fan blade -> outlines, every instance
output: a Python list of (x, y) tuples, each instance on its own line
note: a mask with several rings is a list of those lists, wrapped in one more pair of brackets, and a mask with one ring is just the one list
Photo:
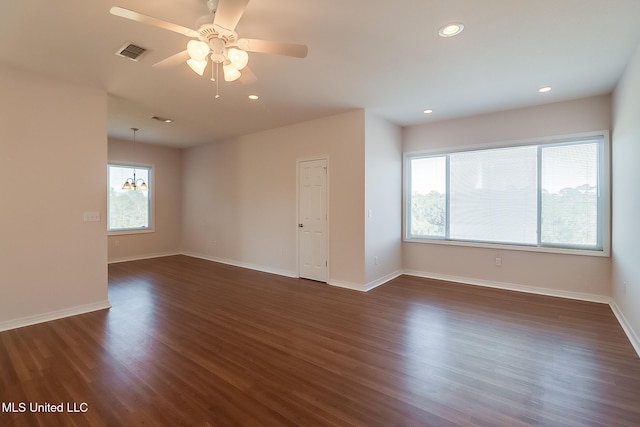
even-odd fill
[(113, 7), (109, 10), (111, 14), (117, 16), (139, 22), (151, 25), (187, 36), (192, 37), (197, 37), (200, 35), (197, 31), (175, 24), (145, 15), (131, 10), (118, 7)]
[(175, 66), (185, 62), (189, 59), (189, 55), (187, 51), (188, 50), (184, 50), (152, 65), (152, 67), (163, 68), (167, 68)]
[(249, 0), (220, 0), (215, 13), (214, 24), (230, 31), (234, 31), (238, 23), (244, 12)]
[(308, 50), (307, 46), (303, 45), (287, 43), (283, 43), (264, 40), (250, 39), (242, 38), (244, 39), (239, 39), (237, 43), (239, 48), (246, 51), (253, 52), (275, 54), (294, 57), (303, 58), (307, 57)]
[(241, 78), (240, 76), (239, 80), (241, 83), (246, 85), (251, 84), (257, 81), (257, 77), (256, 76), (251, 69), (247, 66), (241, 70)]

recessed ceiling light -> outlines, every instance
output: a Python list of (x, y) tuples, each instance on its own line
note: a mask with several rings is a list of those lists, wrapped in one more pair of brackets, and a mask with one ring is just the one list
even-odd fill
[(455, 36), (459, 34), (463, 31), (464, 27), (464, 24), (460, 23), (452, 23), (442, 27), (439, 31), (439, 35), (442, 37), (451, 37)]
[(254, 94), (250, 95), (247, 97), (251, 100), (258, 100), (259, 98), (259, 96)]
[(429, 114), (433, 113), (433, 110), (431, 109), (427, 109), (422, 112), (425, 114)]
[(547, 93), (551, 91), (552, 89), (551, 87), (547, 86), (545, 87), (543, 87), (538, 90), (541, 93)]

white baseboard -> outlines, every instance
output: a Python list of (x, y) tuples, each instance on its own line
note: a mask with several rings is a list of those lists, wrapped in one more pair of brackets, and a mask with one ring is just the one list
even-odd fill
[(353, 290), (361, 292), (365, 292), (365, 285), (361, 284), (343, 281), (330, 279), (327, 283), (328, 285), (345, 289)]
[(327, 283), (332, 286), (363, 292), (367, 292), (381, 285), (402, 275), (404, 273), (401, 271), (396, 271), (373, 281), (363, 284), (343, 281), (331, 279)]
[(367, 292), (392, 280), (404, 274), (403, 271), (398, 271), (394, 272), (377, 279), (364, 285), (364, 291)]
[(170, 256), (181, 255), (181, 252), (167, 252), (165, 253), (158, 253), (132, 256), (128, 257), (124, 257), (109, 259), (108, 264), (120, 263), (124, 262), (141, 260), (148, 259), (158, 258)]
[(624, 331), (631, 343), (640, 358), (640, 339), (633, 329), (628, 321), (616, 303), (612, 298), (609, 304), (613, 312)]
[(0, 332), (32, 325), (45, 322), (56, 320), (63, 318), (87, 313), (100, 310), (111, 308), (111, 306), (108, 300), (100, 302), (59, 310), (49, 312), (32, 316), (29, 316), (11, 320), (10, 321), (0, 322)]
[(287, 277), (296, 278), (298, 277), (297, 273), (288, 270), (280, 269), (276, 269), (259, 265), (252, 264), (240, 262), (223, 258), (219, 258), (201, 254), (188, 252), (182, 252), (181, 254), (183, 255), (219, 263), (248, 269), (267, 273), (279, 275)]
[(528, 293), (542, 295), (565, 298), (584, 301), (600, 303), (605, 304), (609, 304), (611, 299), (609, 296), (600, 295), (567, 291), (545, 288), (534, 287), (523, 285), (501, 282), (497, 282), (471, 278), (445, 275), (433, 273), (411, 270), (405, 270), (404, 274), (412, 276), (421, 277), (425, 278), (466, 284), (487, 287)]

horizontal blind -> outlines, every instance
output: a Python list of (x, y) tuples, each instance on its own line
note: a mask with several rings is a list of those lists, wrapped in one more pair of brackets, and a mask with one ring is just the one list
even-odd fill
[(537, 241), (537, 146), (525, 146), (450, 154), (450, 239), (457, 240), (535, 245)]
[(545, 147), (541, 147), (541, 184), (542, 188), (541, 225), (541, 243), (548, 245), (577, 246), (595, 247), (599, 246), (598, 237), (598, 172), (599, 145), (598, 141), (590, 141), (585, 143)]

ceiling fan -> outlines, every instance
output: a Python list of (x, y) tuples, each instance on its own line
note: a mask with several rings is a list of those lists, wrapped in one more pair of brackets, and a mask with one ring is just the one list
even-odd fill
[(119, 7), (112, 7), (109, 12), (116, 16), (151, 25), (194, 38), (187, 43), (187, 49), (169, 57), (153, 65), (155, 67), (165, 67), (175, 65), (185, 61), (193, 71), (202, 76), (210, 60), (215, 65), (212, 69), (212, 80), (218, 81), (217, 76), (220, 64), (222, 65), (225, 81), (234, 81), (241, 77), (241, 70), (247, 70), (246, 74), (253, 76), (247, 67), (248, 59), (248, 52), (255, 52), (282, 55), (301, 58), (307, 57), (308, 49), (306, 45), (270, 41), (257, 39), (239, 38), (235, 29), (244, 12), (249, 0), (208, 0), (207, 5), (210, 11), (210, 15), (202, 16), (196, 23), (197, 29), (192, 29), (145, 15), (135, 11)]

